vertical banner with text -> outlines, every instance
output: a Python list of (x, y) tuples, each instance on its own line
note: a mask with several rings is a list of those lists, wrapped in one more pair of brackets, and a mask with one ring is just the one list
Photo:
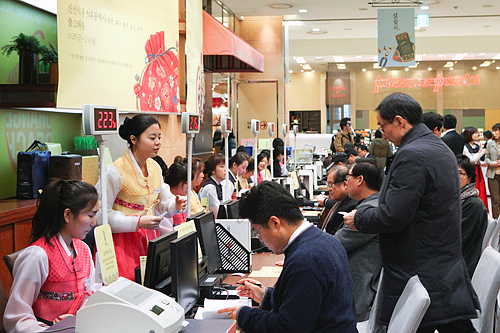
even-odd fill
[(202, 115), (204, 111), (204, 99), (205, 101), (204, 90), (203, 53), (203, 27), (202, 4), (202, 0), (186, 0), (186, 37), (187, 69), (187, 92), (186, 111), (193, 113), (198, 113)]
[(380, 67), (406, 67), (415, 65), (415, 12), (414, 8), (392, 8), (388, 9), (378, 9), (378, 63)]
[(145, 0), (141, 1), (125, 0), (118, 1), (106, 0), (59, 0), (57, 18), (60, 74), (57, 107), (81, 108), (83, 104), (117, 105), (120, 110), (170, 112), (180, 112), (178, 82), (178, 0)]

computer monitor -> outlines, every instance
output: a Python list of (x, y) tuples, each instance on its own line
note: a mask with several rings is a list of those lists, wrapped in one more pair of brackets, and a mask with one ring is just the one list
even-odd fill
[(149, 288), (158, 290), (166, 293), (166, 288), (170, 283), (171, 269), (171, 253), (170, 246), (172, 241), (176, 239), (178, 233), (176, 230), (161, 236), (149, 242), (148, 247), (146, 267), (144, 281), (144, 286)]
[(202, 252), (204, 256), (207, 256), (207, 266), (208, 274), (213, 274), (222, 267), (222, 263), (219, 249), (216, 231), (215, 220), (214, 216), (212, 212), (208, 212), (202, 216), (195, 219), (195, 224), (199, 239)]
[(189, 220), (194, 220), (196, 218), (201, 216), (205, 214), (205, 212), (203, 211), (199, 211), (201, 212), (196, 213), (193, 215), (189, 216), (186, 218), (186, 222), (191, 221)]
[[(231, 201), (227, 203), (222, 204), (219, 208), (219, 213), (217, 219), (237, 219), (239, 215), (238, 208), (239, 210), (239, 200), (235, 200), (237, 201)], [(225, 213), (221, 214), (221, 209), (224, 208), (223, 212)]]
[(184, 309), (185, 313), (189, 312), (197, 302), (199, 295), (198, 264), (197, 233), (193, 231), (171, 242), (172, 270), (172, 295), (176, 300)]
[(218, 219), (226, 219), (228, 218), (227, 213), (227, 208), (226, 210), (227, 205), (229, 205), (233, 201), (230, 199), (226, 201), (221, 203), (219, 206), (219, 208), (217, 216)]

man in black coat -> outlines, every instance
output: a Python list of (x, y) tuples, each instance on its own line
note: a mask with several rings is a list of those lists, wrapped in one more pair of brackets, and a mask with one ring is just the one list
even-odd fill
[(456, 158), (443, 142), (422, 123), (422, 108), (411, 96), (400, 93), (393, 93), (384, 99), (377, 108), (377, 120), (386, 137), (399, 147), (388, 173), (381, 187), (378, 207), (364, 207), (345, 215), (345, 223), (350, 228), (365, 233), (379, 233), (384, 276), (381, 286), (381, 300), (377, 319), (379, 324), (387, 325), (397, 301), (410, 277), (417, 275), (430, 295), (431, 303), (421, 323), (418, 333), (433, 333), (435, 329), (441, 332), (475, 332), (470, 320), (476, 317), (476, 309), (480, 308), (479, 301), (472, 287), (461, 251), (461, 225), (460, 185)]
[(349, 212), (356, 207), (357, 201), (350, 198), (348, 194), (347, 181), (347, 176), (349, 169), (346, 165), (339, 165), (333, 167), (329, 172), (327, 179), (327, 185), (330, 197), (335, 203), (329, 212), (322, 227), (323, 230), (333, 235), (344, 225), (343, 215), (338, 212)]
[(451, 114), (444, 115), (443, 126), (445, 130), (444, 135), (442, 139), (446, 144), (453, 152), (456, 155), (463, 154), (464, 145), (464, 141), (463, 136), (458, 133), (456, 129), (457, 120), (455, 116)]

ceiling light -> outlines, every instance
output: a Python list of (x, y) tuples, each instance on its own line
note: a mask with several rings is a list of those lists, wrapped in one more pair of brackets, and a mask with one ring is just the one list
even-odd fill
[(418, 61), (422, 61), (423, 57), (422, 55), (418, 55), (418, 53), (415, 57), (415, 60)]
[(311, 70), (312, 69), (310, 65), (309, 64), (305, 64), (301, 67), (306, 70)]
[(477, 70), (477, 68), (478, 67), (474, 66), (473, 65), (472, 70), (476, 71), (474, 70)]
[(335, 62), (344, 62), (344, 60), (343, 56), (334, 56), (335, 60)]
[(409, 69), (408, 67), (404, 69), (406, 70), (404, 71), (407, 71), (408, 73)]
[(481, 56), (485, 56), (487, 54), (483, 53), (480, 53), (477, 55)]
[(452, 62), (448, 62), (443, 66), (446, 67), (453, 67), (454, 63)]
[(359, 59), (363, 57), (361, 56), (357, 55), (359, 56), (355, 56), (355, 58)]
[(301, 71), (302, 72), (304, 72), (303, 68)]
[(497, 66), (496, 69), (499, 70), (500, 70), (500, 66)]
[(287, 21), (288, 26), (300, 26), (302, 25), (302, 21)]
[(293, 70), (289, 70), (289, 73), (293, 73)]
[(376, 63), (373, 63), (373, 68), (375, 69), (382, 68), (377, 64), (379, 63), (374, 62)]
[(273, 9), (289, 9), (293, 7), (293, 5), (284, 3), (274, 3), (267, 6)]
[(446, 55), (442, 54), (438, 54), (438, 57), (444, 57)]
[(489, 61), (484, 61), (481, 65), (480, 63), (480, 67), (487, 67), (491, 65), (491, 62)]
[(462, 60), (463, 58), (463, 54), (457, 54), (451, 59), (457, 61), (459, 60)]
[(430, 67), (428, 67), (428, 71), (432, 71), (432, 68)]
[(425, 5), (424, 6), (420, 6), (420, 9), (424, 10), (428, 10), (430, 7)]
[(495, 63), (496, 60), (493, 60), (490, 62)]
[(499, 60), (500, 58), (500, 54), (497, 54), (496, 56), (491, 59)]
[(322, 29), (318, 28), (312, 28), (311, 31), (316, 32), (318, 32)]
[(320, 56), (316, 56), (315, 58), (316, 60), (320, 60), (324, 58)]
[(309, 31), (307, 31), (307, 33), (312, 34), (325, 34), (329, 31), (325, 30), (322, 30), (318, 28), (314, 28)]
[(416, 30), (420, 30), (420, 27), (419, 26), (415, 26), (414, 29)]
[(344, 64), (337, 64), (337, 68), (340, 69), (346, 69), (346, 65)]
[(305, 57), (296, 57), (294, 58), (296, 62), (300, 64), (304, 64), (307, 63), (304, 58)]
[(306, 13), (309, 11), (306, 9), (299, 9), (299, 13)]
[(385, 67), (382, 69), (384, 73), (385, 71), (386, 73), (387, 69)]
[(316, 72), (314, 71), (316, 70), (311, 70), (312, 73)]
[(453, 67), (450, 67), (449, 70), (452, 71), (453, 69)]
[(364, 68), (363, 67), (362, 72), (366, 72), (366, 68)]

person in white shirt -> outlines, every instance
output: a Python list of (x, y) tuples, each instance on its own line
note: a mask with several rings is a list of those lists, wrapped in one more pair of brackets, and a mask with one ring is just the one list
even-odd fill
[(70, 315), (74, 315), (85, 303), (90, 295), (102, 285), (95, 283), (95, 269), (89, 247), (81, 241), (96, 223), (95, 217), (99, 207), (97, 190), (91, 185), (81, 181), (56, 180), (46, 186), (39, 199), (38, 208), (32, 220), (31, 245), (23, 250), (15, 262), (13, 270), (14, 279), (4, 316), (4, 326), (8, 333), (43, 331), (49, 326)]

